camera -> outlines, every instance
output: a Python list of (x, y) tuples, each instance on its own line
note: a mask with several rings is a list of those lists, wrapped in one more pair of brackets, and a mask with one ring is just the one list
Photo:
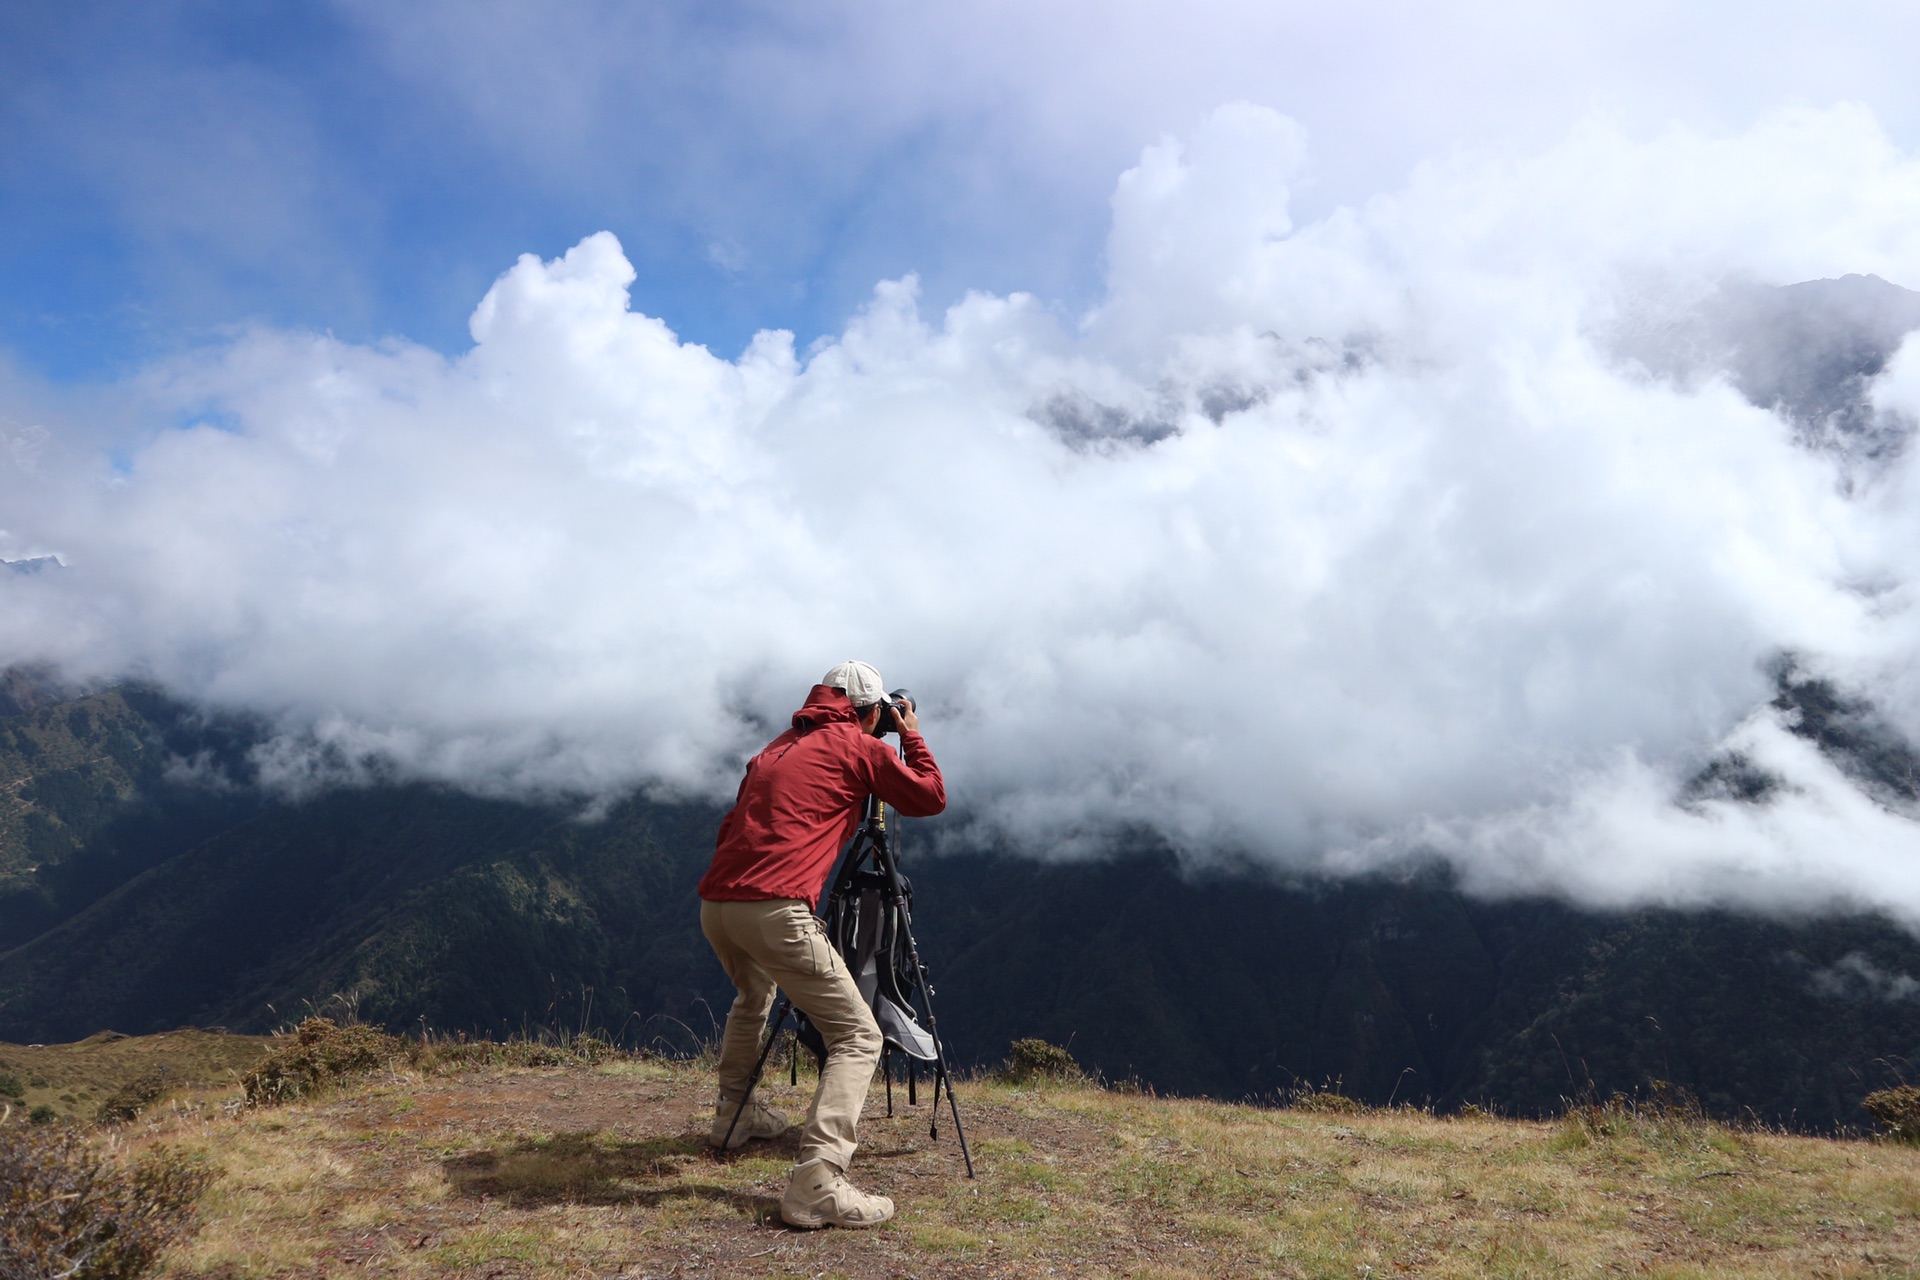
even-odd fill
[(880, 703), (884, 709), (874, 730), (875, 736), (882, 736), (899, 731), (901, 726), (898, 716), (900, 711), (915, 709), (917, 705), (909, 690), (902, 688), (890, 692)]

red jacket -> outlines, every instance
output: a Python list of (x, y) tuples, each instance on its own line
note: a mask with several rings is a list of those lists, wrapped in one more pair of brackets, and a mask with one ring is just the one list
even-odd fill
[(907, 817), (928, 817), (942, 812), (946, 801), (943, 777), (920, 733), (901, 732), (902, 759), (884, 740), (864, 734), (845, 691), (817, 684), (787, 730), (749, 762), (733, 808), (722, 821), (713, 862), (697, 888), (700, 898), (713, 901), (794, 899), (816, 904), (841, 849), (857, 830), (865, 797), (875, 795)]

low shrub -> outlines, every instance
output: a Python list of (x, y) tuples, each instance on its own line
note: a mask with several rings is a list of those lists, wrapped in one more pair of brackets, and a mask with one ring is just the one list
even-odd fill
[(8, 1071), (0, 1071), (0, 1097), (19, 1099), (24, 1097), (25, 1086), (18, 1076)]
[(339, 1025), (329, 1019), (315, 1017), (303, 1021), (291, 1036), (283, 1037), (265, 1058), (243, 1076), (242, 1087), (247, 1105), (256, 1106), (292, 1101), (345, 1078), (387, 1068), (411, 1057), (406, 1041), (365, 1025)]
[(1366, 1104), (1332, 1089), (1315, 1089), (1307, 1087), (1294, 1093), (1289, 1100), (1288, 1106), (1293, 1110), (1311, 1113), (1353, 1115), (1368, 1110)]
[(1920, 1087), (1904, 1085), (1867, 1094), (1862, 1104), (1871, 1116), (1886, 1128), (1888, 1138), (1894, 1141), (1920, 1144)]
[(0, 1277), (72, 1277), (76, 1280), (122, 1280), (144, 1274), (169, 1244), (187, 1233), (194, 1207), (212, 1180), (211, 1172), (182, 1153), (161, 1147), (127, 1168), (107, 1161), (70, 1129), (38, 1129), (10, 1126), (0, 1130)]
[(164, 1066), (124, 1084), (101, 1101), (96, 1111), (96, 1123), (113, 1124), (131, 1121), (166, 1094), (172, 1083), (172, 1072)]
[(1024, 1084), (1040, 1080), (1059, 1081), (1075, 1081), (1084, 1079), (1085, 1074), (1067, 1049), (1038, 1038), (1023, 1038), (1012, 1042), (1002, 1075), (1010, 1082)]

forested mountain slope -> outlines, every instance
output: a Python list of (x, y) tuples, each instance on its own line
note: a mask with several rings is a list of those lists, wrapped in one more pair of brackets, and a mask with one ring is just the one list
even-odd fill
[[(1590, 914), (1554, 902), (1475, 902), (1434, 872), (1398, 880), (1284, 884), (1249, 875), (1185, 874), (1163, 850), (1135, 849), (1101, 861), (1049, 864), (1005, 856), (933, 856), (910, 834), (906, 853), (944, 1033), (958, 1058), (990, 1062), (1020, 1035), (1068, 1043), (1082, 1063), (1168, 1091), (1260, 1097), (1308, 1080), (1373, 1100), (1473, 1101), (1526, 1112), (1556, 1109), (1563, 1097), (1674, 1081), (1714, 1108), (1817, 1126), (1860, 1122), (1858, 1100), (1920, 1060), (1920, 940), (1877, 917), (1790, 923), (1717, 913)], [(629, 1042), (688, 1046), (724, 1016), (729, 989), (698, 933), (693, 886), (708, 857), (717, 811), (631, 799), (598, 819), (418, 785), (341, 790), (295, 804), (244, 787), (246, 725), (211, 725), (148, 691), (126, 688), (47, 700), (0, 719), (0, 784), (15, 801), (4, 822), (6, 952), (0, 954), (0, 1040), (65, 1041), (105, 1028), (137, 1034), (192, 1023), (265, 1030), (339, 995), (391, 1027), (489, 1031), (600, 1026)], [(1786, 679), (1782, 695), (1803, 701), (1803, 728), (1873, 761), (1865, 720), (1829, 695)]]

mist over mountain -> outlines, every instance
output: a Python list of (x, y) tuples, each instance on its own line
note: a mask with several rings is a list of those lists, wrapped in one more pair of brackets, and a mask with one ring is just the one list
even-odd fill
[(1526, 155), (1461, 150), (1417, 167), (1403, 187), (1299, 222), (1293, 212), (1309, 142), (1296, 120), (1243, 102), (1148, 146), (1114, 184), (1103, 297), (1072, 318), (1025, 294), (971, 294), (936, 318), (922, 315), (912, 278), (883, 282), (843, 331), (804, 349), (772, 330), (726, 360), (633, 307), (634, 268), (613, 235), (590, 235), (557, 260), (522, 257), (479, 300), (461, 353), (258, 327), (149, 365), (108, 403), (40, 398), (9, 409), (0, 466), (6, 559), (59, 558), (60, 572), (0, 574), (0, 661), (48, 664), (79, 683), (136, 676), (186, 704), (268, 725), (249, 765), (280, 796), (317, 796), (340, 784), (441, 783), (481, 797), (547, 803), (717, 802), (827, 663), (857, 653), (921, 692), (955, 804), (941, 837), (955, 846), (1076, 859), (1151, 839), (1183, 864), (1355, 877), (1440, 862), (1479, 896), (1555, 894), (1592, 906), (1729, 906), (1787, 913), (1869, 907), (1920, 920), (1914, 814), (1800, 733), (1780, 681), (1821, 682), (1895, 751), (1920, 735), (1910, 551), (1920, 504), (1908, 427), (1920, 405), (1920, 349), (1906, 342), (1920, 268), (1915, 165), (1861, 108), (1780, 111), (1735, 134), (1676, 128), (1645, 138), (1593, 121)]
[(1680, 315), (1636, 315), (1614, 335), (1616, 350), (1659, 375), (1694, 384), (1724, 376), (1756, 407), (1772, 410), (1793, 424), (1804, 444), (1868, 464), (1890, 464), (1914, 430), (1912, 417), (1874, 403), (1874, 385), (1909, 333), (1920, 327), (1920, 294), (1871, 275), (1775, 286), (1740, 280), (1724, 281)]

